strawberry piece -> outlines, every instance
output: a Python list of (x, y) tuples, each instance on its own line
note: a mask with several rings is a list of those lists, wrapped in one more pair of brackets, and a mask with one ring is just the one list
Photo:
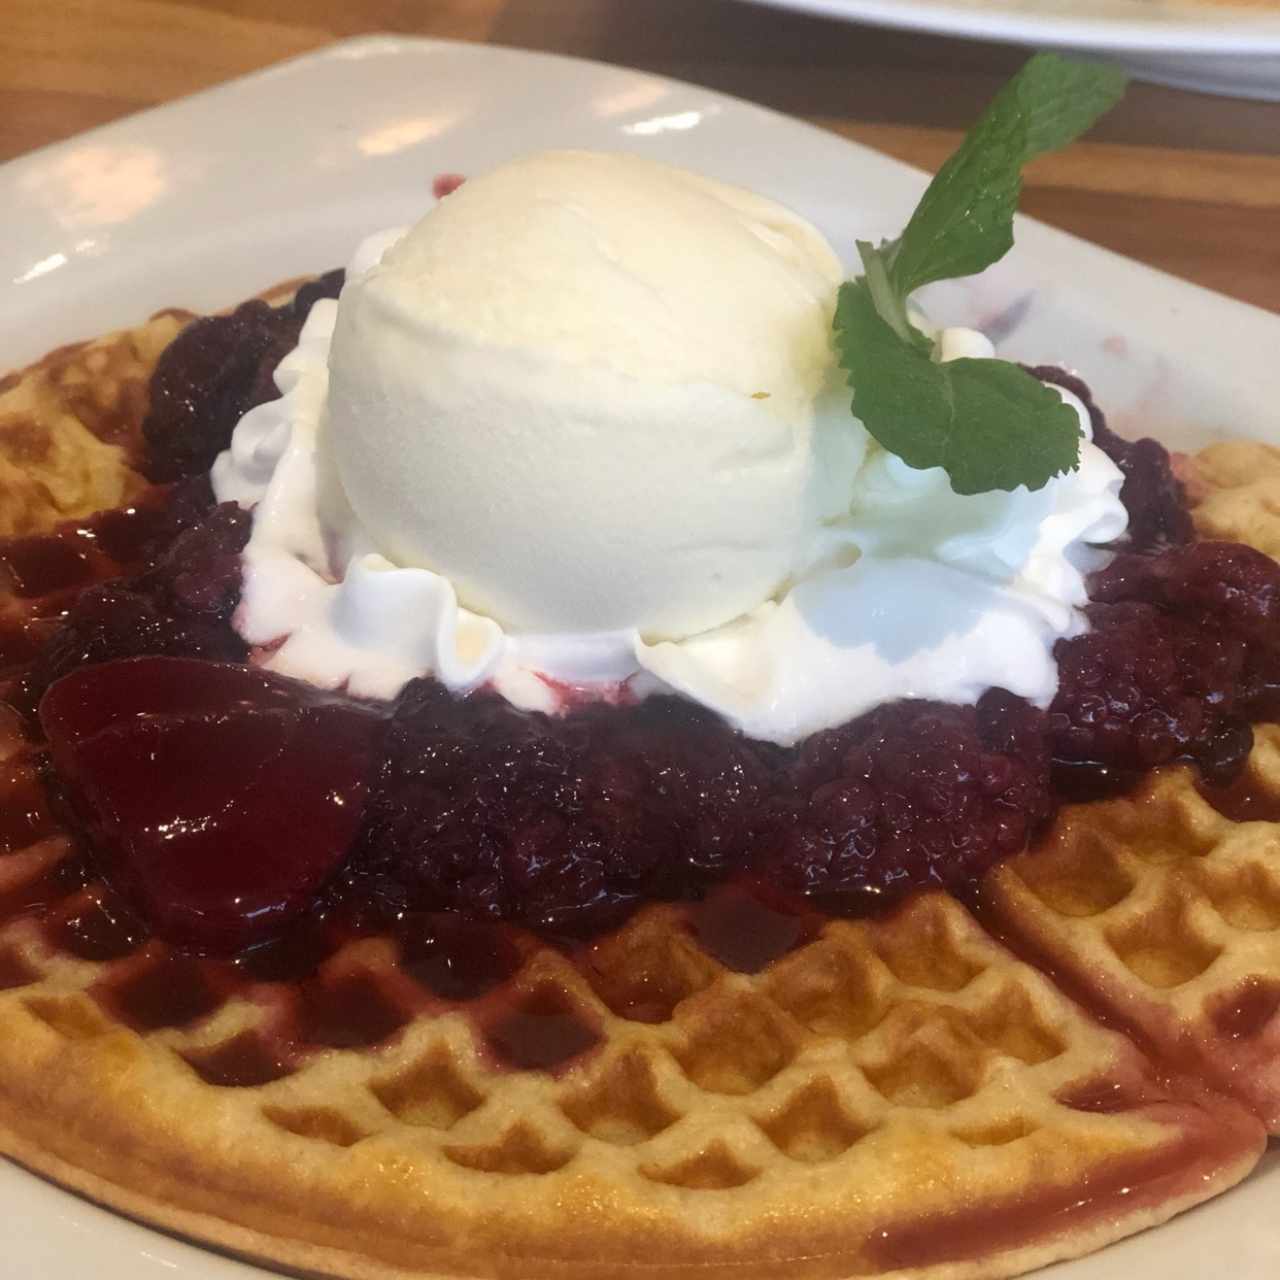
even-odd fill
[(83, 668), (54, 683), (40, 704), (40, 717), (53, 757), (106, 877), (133, 902), (158, 935), (203, 950), (232, 951), (263, 939), (307, 907), (344, 857), (360, 824), (381, 720), (370, 708), (249, 667), (178, 658), (142, 657)]

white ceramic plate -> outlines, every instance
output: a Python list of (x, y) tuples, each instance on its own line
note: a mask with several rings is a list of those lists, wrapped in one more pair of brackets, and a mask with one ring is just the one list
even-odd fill
[[(923, 185), (922, 174), (803, 124), (699, 88), (596, 64), (500, 49), (416, 40), (357, 40), (70, 140), (0, 167), (0, 366), (14, 366), (56, 345), (141, 319), (162, 305), (220, 308), (279, 279), (341, 263), (358, 237), (375, 228), (412, 219), (427, 206), (435, 173), (478, 171), (531, 148), (570, 145), (631, 151), (691, 166), (776, 196), (815, 220), (847, 257), (855, 240), (900, 230)], [(993, 328), (1007, 355), (1079, 367), (1123, 431), (1156, 431), (1173, 444), (1191, 446), (1222, 435), (1274, 436), (1280, 318), (1172, 279), (1026, 220), (1013, 255), (978, 282), (936, 288), (929, 304), (939, 318)], [(247, 1280), (263, 1273), (124, 1221), (0, 1161), (0, 1276), (24, 1280)], [(1232, 1280), (1271, 1280), (1280, 1273), (1280, 1238), (1273, 1211), (1280, 1189), (1280, 1151), (1262, 1171), (1227, 1197), (1144, 1236), (1053, 1272), (1054, 1280), (1202, 1280), (1229, 1261)]]
[(753, 0), (762, 4), (883, 26), (1091, 53), (1117, 60), (1143, 79), (1232, 96), (1280, 100), (1280, 10), (1240, 7), (1195, 0)]

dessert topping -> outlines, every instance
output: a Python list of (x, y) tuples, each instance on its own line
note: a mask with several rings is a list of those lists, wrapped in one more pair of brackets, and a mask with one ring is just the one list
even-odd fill
[(911, 294), (930, 282), (978, 274), (1001, 258), (1013, 245), (1013, 216), (1020, 192), (1024, 165), (1039, 154), (1065, 146), (1114, 105), (1125, 89), (1126, 77), (1117, 68), (1042, 54), (1032, 57), (996, 97), (958, 149), (935, 175), (900, 238), (877, 245), (858, 242), (865, 275), (841, 286), (836, 324), (838, 350), (854, 391), (853, 411), (878, 442), (915, 468), (944, 467), (957, 494), (1039, 487), (1078, 465), (1080, 426), (1057, 398), (1018, 365), (982, 357), (939, 362), (935, 342), (912, 323), (907, 306)]
[(82, 668), (55, 683), (41, 701), (40, 720), (50, 744), (53, 761), (111, 882), (131, 900), (157, 932), (203, 948), (234, 949), (272, 933), (311, 901), (345, 856), (360, 822), (379, 721), (369, 709), (240, 665), (148, 657)]

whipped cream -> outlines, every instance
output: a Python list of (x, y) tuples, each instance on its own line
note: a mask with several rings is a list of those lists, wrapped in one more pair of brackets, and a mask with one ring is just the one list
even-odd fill
[[(633, 628), (541, 634), (511, 629), (460, 604), (454, 585), (439, 572), (392, 563), (352, 511), (319, 448), (329, 393), (329, 355), (339, 304), (325, 299), (314, 304), (296, 347), (275, 370), (281, 396), (246, 413), (212, 471), (215, 494), (254, 510), (236, 626), (267, 668), (359, 696), (389, 699), (411, 678), (430, 674), (459, 694), (487, 683), (520, 708), (556, 711), (566, 685), (606, 698), (672, 692), (712, 708), (749, 736), (789, 744), (892, 699), (910, 697), (968, 704), (996, 685), (1045, 707), (1057, 689), (1053, 643), (1084, 630), (1085, 575), (1106, 561), (1098, 546), (1119, 537), (1126, 525), (1119, 470), (1091, 441), (1088, 415), (1074, 397), (1061, 392), (1081, 421), (1080, 466), (1038, 490), (960, 497), (940, 469), (916, 470), (873, 445), (836, 470), (849, 477), (841, 514), (825, 520), (808, 566), (766, 600), (721, 626), (693, 635), (651, 642)], [(986, 338), (972, 330), (949, 329), (939, 336), (943, 359), (994, 354)], [(368, 272), (400, 234), (392, 230), (364, 242), (348, 270), (353, 280)]]

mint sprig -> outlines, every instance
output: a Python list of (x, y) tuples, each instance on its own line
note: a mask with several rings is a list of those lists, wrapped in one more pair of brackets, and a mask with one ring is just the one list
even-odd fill
[(841, 286), (835, 322), (837, 350), (854, 392), (853, 411), (879, 443), (916, 468), (944, 467), (956, 492), (966, 494), (1026, 486), (1034, 490), (1079, 464), (1079, 425), (1074, 411), (1018, 366), (1000, 360), (964, 359), (939, 364), (933, 342), (911, 323), (907, 303), (913, 291), (934, 281), (977, 274), (1003, 257), (1013, 243), (1013, 216), (1020, 196), (1023, 166), (1037, 155), (1062, 147), (1089, 128), (1123, 94), (1127, 77), (1114, 68), (1039, 53), (1000, 92), (929, 185), (900, 238), (877, 245), (859, 242), (864, 276)]
[(975, 494), (994, 489), (1010, 490), (1022, 484), (1034, 489), (1078, 464), (1078, 417), (1057, 394), (1015, 364), (993, 359), (959, 359), (942, 363), (934, 360), (929, 341), (915, 330), (920, 343), (905, 341), (882, 319), (864, 281), (841, 289), (836, 320), (845, 354), (844, 364), (856, 389), (854, 411), (880, 443), (915, 468), (944, 467), (957, 494)]

